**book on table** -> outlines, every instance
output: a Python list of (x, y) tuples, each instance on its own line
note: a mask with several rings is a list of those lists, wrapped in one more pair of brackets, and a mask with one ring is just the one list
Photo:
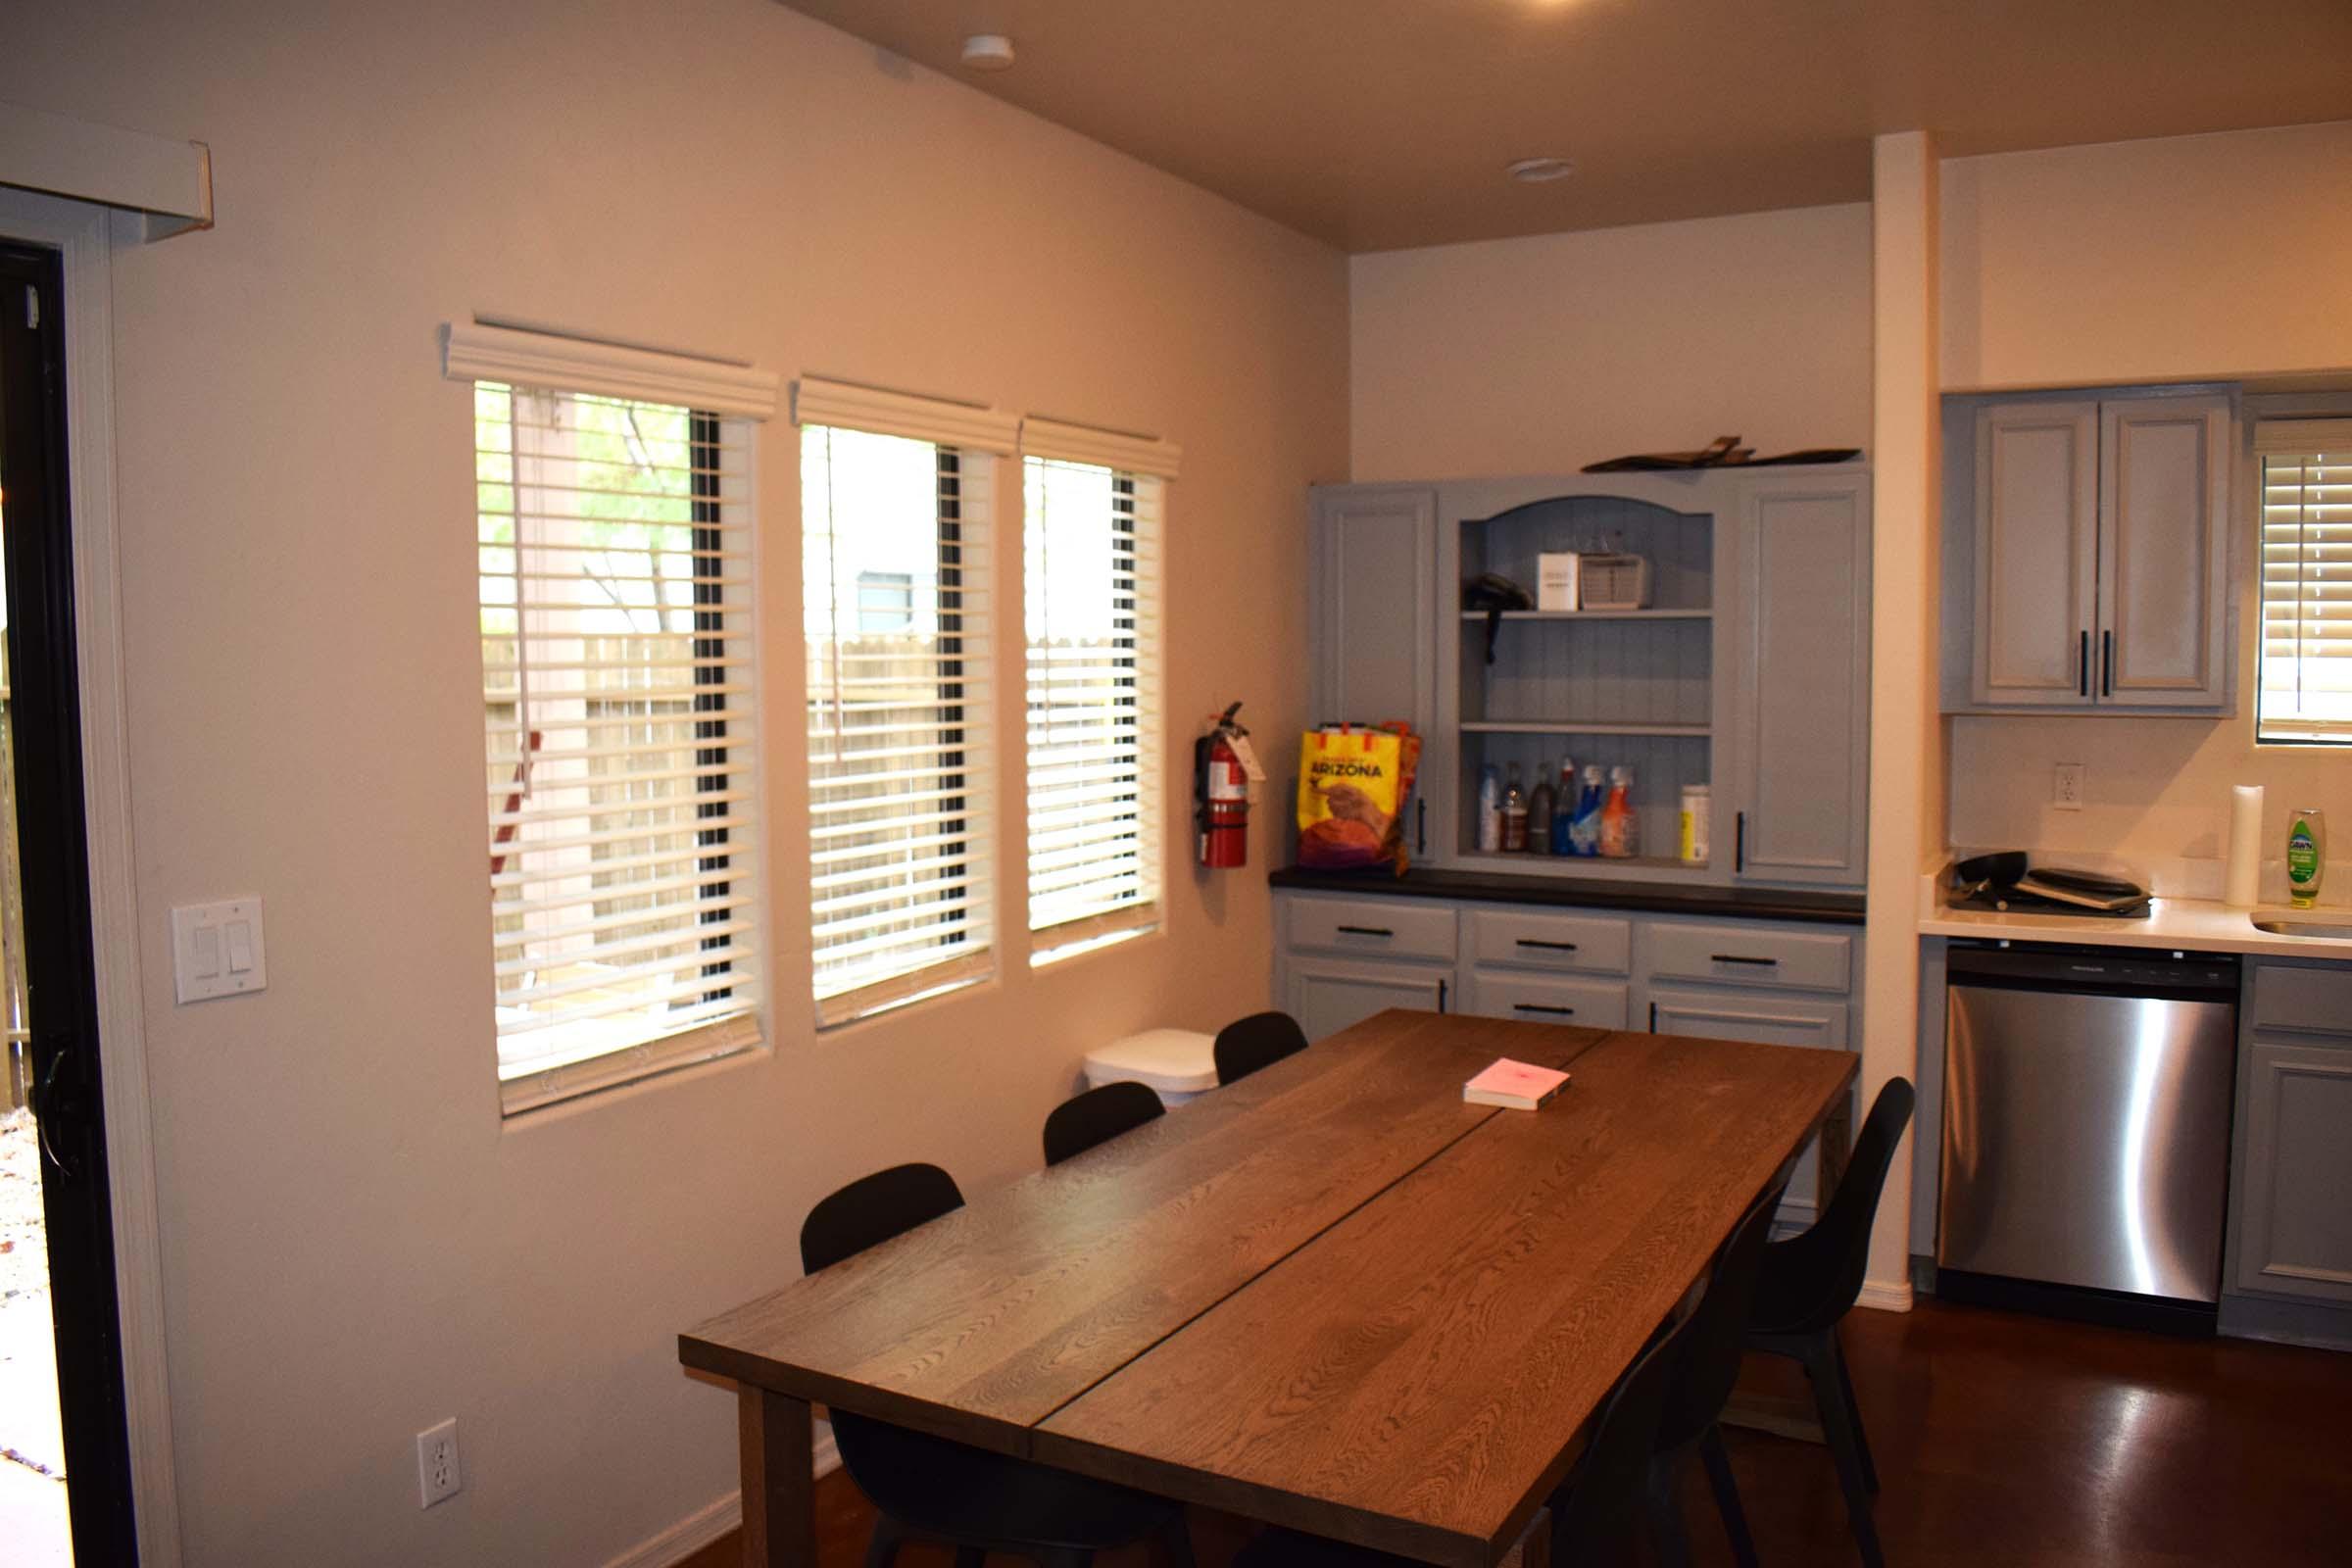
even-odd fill
[(1463, 1085), (1464, 1102), (1507, 1108), (1536, 1109), (1552, 1099), (1569, 1084), (1571, 1074), (1507, 1058), (1499, 1058)]

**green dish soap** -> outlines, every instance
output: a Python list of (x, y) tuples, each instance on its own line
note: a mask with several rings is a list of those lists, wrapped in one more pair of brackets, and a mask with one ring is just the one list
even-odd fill
[(2326, 864), (2326, 833), (2323, 813), (2316, 809), (2300, 809), (2291, 813), (2286, 852), (2286, 873), (2291, 904), (2298, 908), (2313, 908), (2321, 890)]

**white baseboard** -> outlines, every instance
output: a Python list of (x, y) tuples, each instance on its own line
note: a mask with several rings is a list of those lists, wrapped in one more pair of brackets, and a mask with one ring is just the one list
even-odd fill
[(1907, 1281), (1893, 1283), (1866, 1280), (1860, 1289), (1857, 1304), (1875, 1309), (1907, 1313), (1914, 1308), (1914, 1291)]
[[(730, 1492), (651, 1538), (609, 1560), (604, 1568), (670, 1568), (740, 1527), (742, 1520), (741, 1493)], [(841, 1466), (838, 1447), (828, 1424), (820, 1422), (813, 1445), (813, 1474), (819, 1480)]]

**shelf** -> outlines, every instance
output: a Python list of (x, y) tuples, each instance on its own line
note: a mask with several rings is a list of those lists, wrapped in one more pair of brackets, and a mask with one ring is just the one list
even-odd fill
[(1609, 735), (1710, 738), (1711, 726), (1704, 724), (1623, 722), (1567, 722), (1476, 720), (1461, 722), (1457, 727), (1464, 734), (1523, 734), (1559, 736)]
[[(1642, 610), (1545, 611), (1504, 611), (1499, 613), (1504, 621), (1610, 621), (1672, 620), (1692, 621), (1713, 619), (1712, 609), (1645, 609)], [(1484, 622), (1492, 612), (1485, 611), (1465, 610), (1459, 613), (1465, 622)]]

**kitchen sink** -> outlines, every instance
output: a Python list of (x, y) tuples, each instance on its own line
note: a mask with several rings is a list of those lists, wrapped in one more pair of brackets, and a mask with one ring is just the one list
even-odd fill
[(2329, 939), (2352, 939), (2352, 923), (2335, 922), (2306, 917), (2282, 916), (2249, 916), (2253, 927), (2264, 932), (2285, 936)]

